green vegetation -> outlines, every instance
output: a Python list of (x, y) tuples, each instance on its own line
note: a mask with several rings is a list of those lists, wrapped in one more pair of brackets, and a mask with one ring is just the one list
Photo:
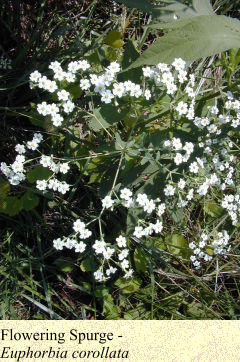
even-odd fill
[[(4, 41), (0, 47), (1, 107), (1, 161), (9, 166), (11, 172), (24, 164), (24, 180), (17, 182), (3, 165), (0, 177), (0, 289), (0, 319), (239, 319), (239, 202), (239, 131), (240, 105), (239, 101), (240, 27), (237, 1), (164, 1), (128, 0), (110, 1), (92, 0), (60, 2), (52, 0), (26, 2), (20, 0), (5, 2), (0, 10)], [(104, 81), (110, 93), (110, 102), (96, 85), (90, 85), (91, 75), (104, 76), (107, 70), (113, 79)], [(15, 146), (21, 144), (27, 149), (25, 160), (14, 165), (16, 155)], [(46, 76), (58, 90), (51, 91), (41, 84), (41, 76)], [(97, 240), (107, 242), (103, 249), (112, 255), (109, 260), (103, 252), (97, 253)], [(56, 119), (56, 114), (42, 103), (58, 106), (63, 119)], [(61, 64), (63, 76), (54, 77), (60, 68), (49, 69), (49, 64), (56, 61)], [(69, 63), (84, 60), (88, 63), (80, 65), (77, 71), (69, 71)], [(74, 105), (72, 111), (65, 109), (67, 100)], [(69, 244), (78, 239), (78, 252)], [(76, 80), (68, 81), (65, 72), (71, 73)], [(111, 275), (105, 271), (111, 266), (117, 268)], [(147, 194), (148, 202), (139, 200), (141, 194)], [(43, 135), (43, 140), (36, 141), (35, 133)], [(125, 205), (133, 197), (136, 206)], [(89, 238), (80, 237), (85, 232), (90, 234)], [(35, 71), (42, 73), (33, 80)], [(88, 79), (89, 85), (80, 82)], [(32, 139), (35, 145), (27, 146)], [(56, 181), (56, 188), (49, 180)], [(119, 65), (119, 70), (112, 70)]]

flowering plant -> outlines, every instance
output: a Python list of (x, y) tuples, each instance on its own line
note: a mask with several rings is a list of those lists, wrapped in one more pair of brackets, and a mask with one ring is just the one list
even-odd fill
[[(34, 106), (32, 111), (39, 124), (49, 131), (49, 140), (43, 134), (35, 132), (32, 140), (16, 146), (17, 157), (12, 164), (1, 163), (1, 171), (8, 180), (9, 184), (18, 187), (32, 183), (39, 194), (68, 195), (78, 182), (79, 174), (88, 178), (88, 184), (100, 185), (98, 196), (102, 200), (97, 206), (97, 215), (82, 214), (81, 218), (74, 219), (67, 235), (53, 239), (53, 246), (60, 252), (69, 249), (78, 254), (81, 261), (94, 255), (94, 263), (90, 264), (96, 281), (106, 281), (117, 273), (122, 273), (125, 279), (131, 278), (137, 263), (136, 253), (132, 256), (131, 242), (145, 243), (150, 239), (154, 241), (156, 247), (166, 254), (170, 253), (187, 260), (196, 270), (219, 257), (225, 257), (231, 249), (231, 237), (237, 228), (238, 224), (240, 198), (238, 180), (239, 170), (237, 156), (239, 148), (237, 135), (240, 122), (240, 102), (235, 94), (222, 89), (216, 97), (204, 98), (203, 82), (198, 83), (193, 68), (187, 68), (185, 61), (177, 57), (171, 64), (159, 63), (154, 67), (144, 67), (128, 73), (116, 60), (106, 66), (98, 65), (97, 72), (87, 59), (72, 62), (62, 65), (57, 61), (50, 63), (48, 77), (36, 70), (30, 74), (30, 85), (32, 89), (41, 89), (49, 98)], [(125, 220), (120, 231), (109, 228), (107, 223), (110, 213), (120, 215)], [(53, 155), (51, 141), (53, 146), (57, 138), (65, 143), (65, 151), (55, 149)], [(71, 173), (74, 168), (78, 175), (75, 180)], [(123, 57), (122, 65), (129, 56), (126, 52)]]

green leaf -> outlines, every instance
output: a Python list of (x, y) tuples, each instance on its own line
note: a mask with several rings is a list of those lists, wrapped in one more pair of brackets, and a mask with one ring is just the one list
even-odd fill
[(0, 212), (7, 214), (10, 216), (14, 216), (18, 214), (22, 209), (22, 200), (18, 198), (15, 196), (10, 196), (5, 198), (0, 206)]
[(52, 171), (47, 168), (44, 167), (40, 165), (36, 165), (28, 172), (27, 176), (27, 180), (31, 183), (33, 183), (38, 180), (47, 180), (53, 173)]
[(126, 229), (127, 234), (131, 234), (134, 230), (136, 225), (138, 224), (138, 220), (141, 219), (145, 219), (146, 214), (143, 210), (143, 209), (139, 207), (140, 208), (135, 207), (134, 208), (130, 208), (128, 211), (127, 218), (127, 231)]
[(140, 247), (136, 247), (136, 248), (134, 252), (134, 260), (136, 271), (141, 272), (139, 271), (146, 273), (149, 262), (148, 259), (149, 258), (144, 251)]
[(6, 198), (7, 195), (10, 191), (10, 184), (8, 183), (1, 183), (0, 186), (0, 203), (1, 205), (1, 201), (5, 198)]
[(69, 85), (66, 89), (72, 96), (74, 100), (75, 99), (80, 98), (83, 92), (81, 88), (77, 85), (71, 84), (73, 85)]
[(132, 63), (138, 59), (140, 55), (136, 49), (134, 44), (132, 40), (128, 40), (127, 44), (126, 44), (122, 61), (121, 65), (122, 65), (123, 72), (119, 73), (118, 76), (118, 80), (122, 82), (125, 81), (130, 80), (134, 82), (134, 83), (138, 83), (141, 84), (142, 76), (142, 70), (141, 68), (129, 70), (129, 71), (124, 72), (125, 69), (129, 67)]
[(123, 278), (119, 278), (115, 283), (115, 287), (116, 286), (120, 289), (123, 294), (130, 294), (135, 292), (138, 291), (141, 285), (141, 280), (137, 278), (132, 278), (128, 280), (127, 280)]
[(177, 56), (187, 61), (192, 61), (204, 57), (212, 55), (234, 48), (238, 48), (240, 45), (240, 21), (223, 16), (211, 15), (201, 15), (185, 20), (180, 20), (170, 24), (172, 31), (157, 40), (133, 63), (132, 63), (128, 69), (130, 69), (145, 65), (154, 65), (161, 62), (171, 63)]
[(165, 239), (166, 243), (167, 243), (168, 249), (171, 253), (184, 257), (185, 257), (189, 250), (188, 244), (186, 240), (182, 235), (178, 234), (170, 234), (172, 235), (167, 235)]
[(22, 199), (23, 209), (25, 209), (27, 211), (34, 209), (39, 203), (39, 197), (35, 195), (30, 191), (28, 191), (23, 195)]
[(113, 297), (109, 294), (108, 294), (104, 297), (103, 306), (103, 313), (106, 319), (108, 320), (112, 320), (119, 319), (120, 317), (120, 312), (121, 312), (120, 308), (116, 305), (114, 303)]
[(129, 110), (130, 109), (124, 109), (120, 111), (119, 108), (111, 104), (105, 104), (98, 108), (93, 111), (93, 116), (89, 121), (89, 127), (95, 131), (98, 131), (102, 129), (105, 129), (121, 121), (127, 114)]
[(61, 271), (66, 272), (71, 272), (74, 268), (74, 260), (72, 258), (68, 257), (60, 257), (54, 261), (53, 264), (55, 264)]
[(120, 3), (122, 3), (131, 8), (136, 8), (144, 12), (151, 14), (153, 17), (162, 19), (160, 21), (170, 21), (174, 20), (174, 14), (179, 18), (184, 18), (191, 17), (204, 14), (211, 14), (213, 11), (211, 6), (209, 0), (193, 0), (191, 6), (188, 6), (179, 0), (161, 1), (162, 5), (153, 5), (147, 0), (116, 0)]
[(114, 48), (120, 48), (124, 45), (124, 41), (122, 40), (123, 36), (124, 35), (120, 32), (119, 31), (111, 30), (107, 35), (104, 41), (106, 44)]
[(200, 15), (206, 15), (213, 14), (213, 9), (211, 5), (209, 0), (193, 0), (193, 7), (196, 12)]
[(212, 217), (218, 218), (218, 217), (222, 216), (225, 211), (222, 207), (218, 205), (213, 201), (206, 201), (204, 204), (204, 211), (209, 215)]
[(80, 267), (83, 272), (87, 272), (92, 271), (93, 266), (92, 265), (92, 261), (91, 257), (88, 257), (86, 258), (81, 262)]

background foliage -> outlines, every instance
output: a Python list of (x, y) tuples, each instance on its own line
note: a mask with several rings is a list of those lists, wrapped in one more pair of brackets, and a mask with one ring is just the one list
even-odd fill
[[(218, 270), (201, 275), (193, 272), (179, 255), (179, 246), (184, 248), (185, 239), (182, 234), (182, 229), (188, 232), (187, 220), (181, 220), (181, 215), (174, 216), (184, 227), (172, 231), (165, 240), (149, 240), (144, 246), (136, 238), (132, 243), (131, 255), (137, 274), (132, 280), (117, 279), (104, 285), (96, 285), (91, 275), (92, 257), (81, 263), (68, 252), (61, 256), (52, 248), (51, 241), (68, 230), (72, 219), (84, 215), (92, 216), (100, 207), (98, 199), (108, 191), (119, 162), (119, 144), (123, 146), (134, 118), (127, 105), (124, 114), (117, 114), (114, 108), (103, 106), (97, 109), (97, 118), (102, 120), (101, 125), (93, 118), (89, 120), (89, 143), (83, 143), (81, 152), (78, 147), (81, 136), (81, 124), (70, 132), (67, 147), (60, 138), (54, 146), (63, 152), (79, 155), (88, 154), (91, 150), (100, 156), (78, 164), (78, 168), (72, 175), (74, 186), (68, 198), (48, 195), (44, 198), (30, 187), (15, 194), (3, 178), (0, 179), (1, 238), (0, 249), (1, 265), (0, 269), (1, 279), (0, 313), (2, 319), (208, 319), (239, 319), (239, 253), (237, 237), (233, 258)], [(222, 16), (238, 17), (238, 3), (225, 0), (213, 2), (213, 10), (208, 1), (167, 1), (157, 2), (153, 5), (146, 1), (125, 0), (117, 2), (128, 7), (109, 1), (24, 1), (3, 2), (1, 10), (1, 26), (3, 33), (1, 48), (3, 56), (12, 60), (12, 69), (1, 71), (1, 132), (0, 137), (2, 148), (1, 161), (13, 160), (13, 147), (39, 128), (39, 120), (30, 105), (39, 101), (39, 94), (29, 89), (28, 76), (35, 69), (45, 72), (50, 61), (56, 59), (65, 62), (78, 59), (87, 54), (96, 67), (105, 65), (107, 61), (122, 59), (123, 70), (122, 80), (137, 76), (130, 68), (172, 60), (177, 56), (193, 62), (194, 69), (203, 73), (207, 71), (220, 87), (232, 87), (237, 79), (240, 59), (238, 49), (225, 52), (231, 48), (239, 48), (239, 22)], [(135, 163), (139, 148), (155, 147), (159, 134), (154, 124), (155, 120), (168, 109), (155, 109), (153, 105), (148, 115), (141, 116), (134, 143), (127, 150), (119, 178), (126, 186), (135, 185), (141, 190), (153, 190), (160, 180), (156, 176), (157, 167), (154, 160), (148, 162), (149, 153), (140, 165)], [(138, 215), (129, 215), (124, 226), (122, 214), (118, 213), (107, 221), (112, 225), (131, 228), (131, 223)], [(220, 217), (219, 210), (205, 206), (210, 217)], [(50, 135), (53, 130), (46, 124), (40, 132)], [(124, 118), (124, 131), (116, 136)], [(33, 171), (28, 177), (30, 182), (37, 178)], [(84, 176), (76, 179), (80, 169)], [(106, 136), (104, 129), (110, 129), (110, 135)], [(172, 21), (173, 14), (177, 14), (178, 20)], [(169, 246), (163, 254), (164, 242)], [(207, 79), (204, 86), (208, 88)]]

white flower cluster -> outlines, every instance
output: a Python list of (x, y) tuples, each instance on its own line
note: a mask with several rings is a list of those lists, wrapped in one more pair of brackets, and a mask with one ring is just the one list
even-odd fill
[(38, 133), (35, 133), (33, 139), (25, 144), (17, 144), (15, 148), (15, 150), (18, 154), (16, 157), (14, 162), (10, 165), (8, 165), (4, 162), (2, 162), (0, 168), (3, 174), (7, 177), (10, 184), (12, 185), (16, 185), (20, 184), (20, 182), (25, 180), (26, 178), (24, 165), (27, 161), (24, 155), (26, 153), (27, 149), (30, 150), (36, 150), (38, 147), (43, 138), (42, 134)]
[(200, 269), (202, 260), (207, 261), (207, 262), (212, 260), (212, 256), (209, 253), (217, 255), (221, 255), (227, 253), (231, 248), (229, 244), (229, 240), (230, 238), (226, 230), (221, 231), (223, 232), (214, 233), (217, 234), (213, 236), (204, 232), (201, 234), (199, 243), (194, 241), (189, 244), (189, 248), (193, 251), (193, 255), (190, 256), (190, 259), (196, 269)]
[(159, 63), (156, 67), (147, 67), (143, 68), (143, 75), (147, 78), (153, 78), (157, 86), (163, 85), (167, 94), (174, 96), (177, 91), (182, 84), (184, 84), (184, 91), (188, 98), (192, 99), (191, 100), (190, 104), (182, 101), (178, 102), (175, 106), (175, 110), (176, 110), (179, 116), (185, 115), (187, 119), (191, 120), (195, 119), (194, 118), (195, 92), (193, 88), (195, 84), (195, 77), (193, 73), (188, 76), (186, 69), (185, 71), (186, 63), (181, 59), (177, 57), (171, 65), (163, 63)]
[[(124, 272), (124, 276), (127, 280), (133, 273), (133, 271), (130, 267), (130, 261), (128, 260), (129, 250), (127, 247), (127, 237), (120, 235), (111, 243), (106, 243), (102, 234), (99, 240), (95, 240), (92, 246), (96, 256), (100, 258), (101, 262), (101, 266), (94, 274), (95, 279), (100, 282), (107, 280), (118, 270), (118, 268)], [(134, 206), (135, 204), (143, 208), (145, 212), (149, 215), (155, 210), (158, 216), (163, 214), (165, 210), (165, 204), (160, 204), (157, 208), (156, 203), (160, 201), (160, 200), (153, 201), (148, 199), (146, 194), (138, 194), (135, 201), (132, 197), (132, 191), (127, 188), (120, 189), (120, 199), (114, 200), (108, 194), (102, 201), (103, 209), (111, 208), (114, 205), (120, 204), (128, 208)], [(92, 234), (92, 232), (86, 228), (86, 224), (78, 219), (74, 222), (73, 227), (75, 234), (70, 237), (61, 239), (57, 239), (53, 241), (54, 247), (58, 250), (62, 250), (64, 246), (68, 248), (74, 248), (76, 252), (83, 252), (87, 246), (81, 242), (81, 248), (79, 248), (79, 243), (76, 242), (77, 236), (81, 239), (89, 238)], [(148, 223), (147, 220), (139, 220), (139, 225), (135, 227), (133, 235), (140, 237), (150, 235), (154, 232), (159, 234), (163, 228), (162, 223), (159, 219), (154, 223)], [(110, 265), (111, 260), (114, 263), (115, 267)]]

